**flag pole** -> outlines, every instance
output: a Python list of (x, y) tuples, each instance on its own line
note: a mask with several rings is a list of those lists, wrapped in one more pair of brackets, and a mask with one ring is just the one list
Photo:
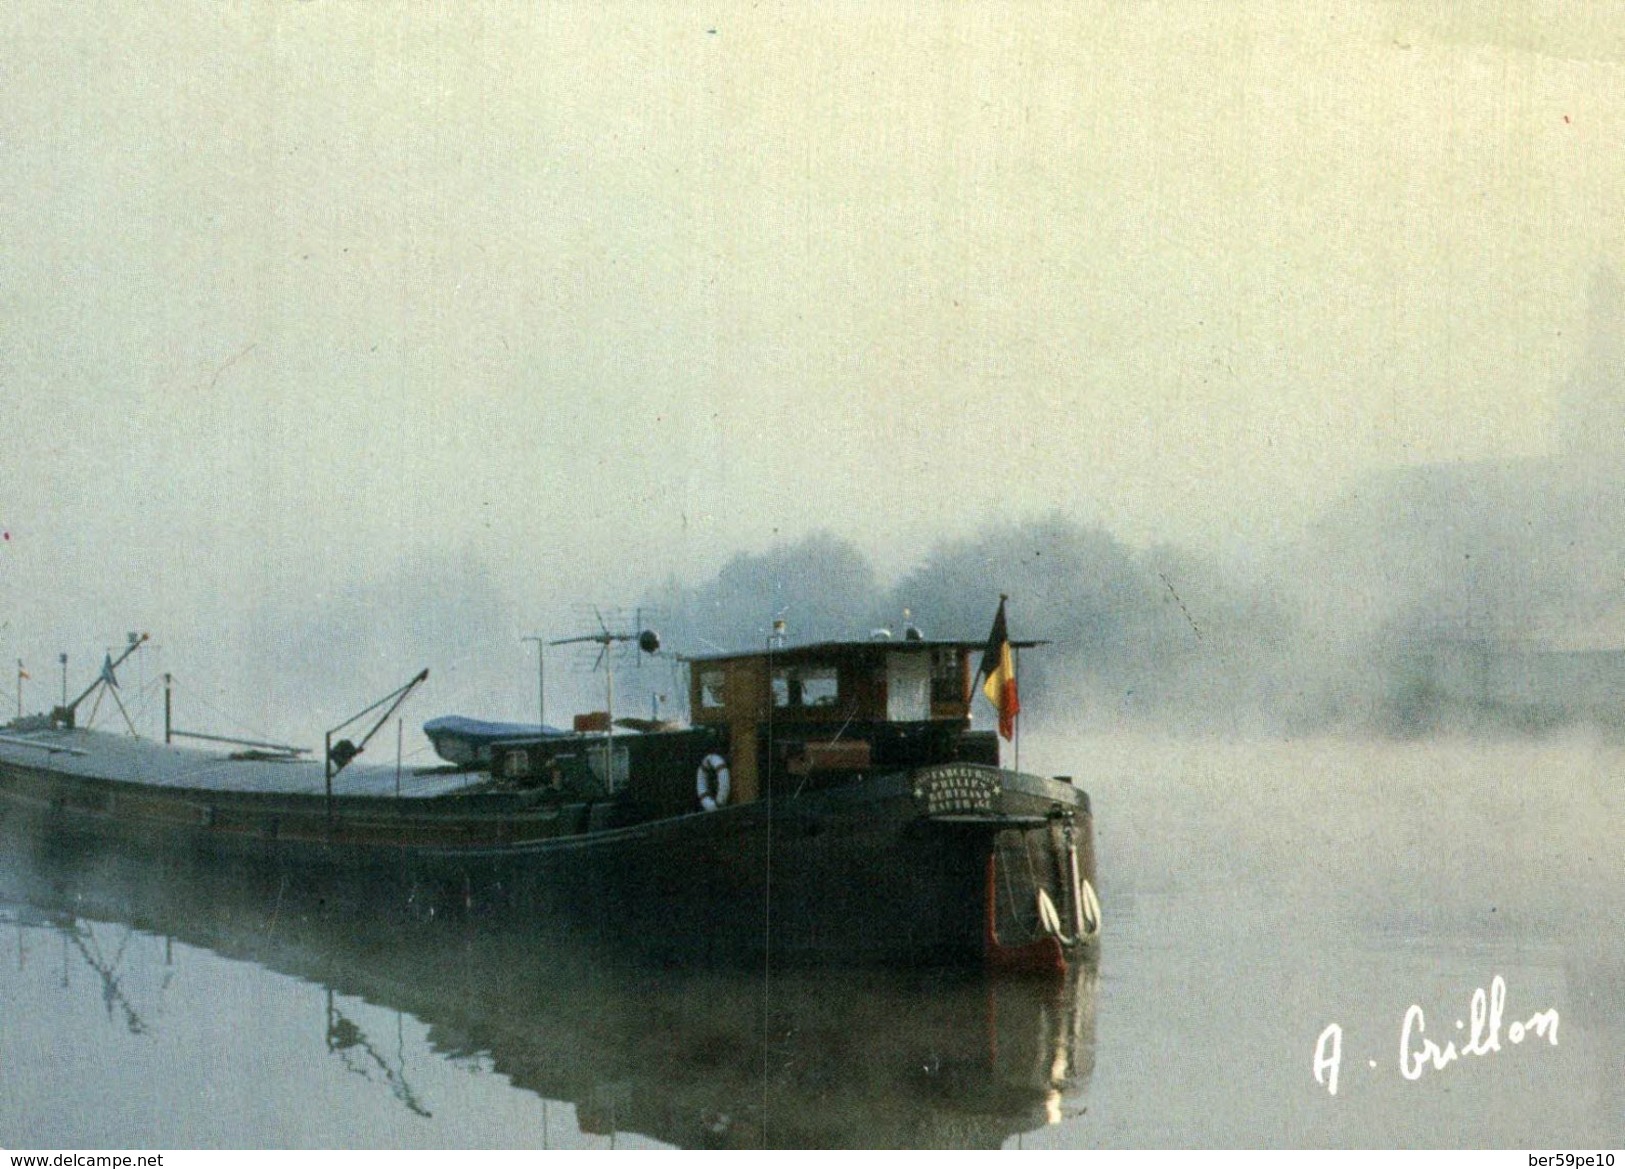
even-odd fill
[[(1020, 772), (1020, 751), (1021, 739), (1020, 720), (1018, 711), (1013, 727), (1014, 770)], [(1019, 662), (1020, 649), (1012, 645), (1011, 650), (1015, 675), (1018, 680), (1021, 674)]]

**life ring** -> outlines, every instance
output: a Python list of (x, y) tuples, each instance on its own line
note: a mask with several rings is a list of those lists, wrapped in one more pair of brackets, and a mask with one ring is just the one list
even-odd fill
[(696, 792), (701, 808), (706, 811), (714, 811), (728, 802), (731, 788), (731, 777), (726, 759), (721, 754), (711, 753), (702, 760), (696, 773)]

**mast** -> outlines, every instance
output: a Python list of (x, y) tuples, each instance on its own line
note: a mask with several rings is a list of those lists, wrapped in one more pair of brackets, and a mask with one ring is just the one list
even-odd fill
[[(382, 728), (406, 700), (413, 690), (427, 679), (430, 670), (426, 668), (408, 682), (326, 732), (324, 765), (326, 806), (330, 833), (333, 825), (333, 780), (357, 755), (361, 754), (378, 730)], [(357, 744), (347, 738), (334, 742), (334, 735), (387, 704), (387, 708)]]
[(537, 648), (538, 658), (538, 734), (541, 728), (546, 725), (545, 714), (545, 651), (546, 641), (538, 635), (530, 635), (522, 638), (522, 641), (534, 642)]
[[(65, 729), (74, 728), (77, 707), (91, 694), (104, 685), (116, 685), (113, 679), (114, 671), (148, 641), (148, 634), (131, 635), (125, 651), (115, 661), (109, 654), (104, 662), (103, 668), (94, 681), (71, 702), (65, 701), (51, 713), (52, 723)], [(59, 657), (63, 671), (63, 694), (66, 695), (66, 677), (67, 655), (64, 651)]]

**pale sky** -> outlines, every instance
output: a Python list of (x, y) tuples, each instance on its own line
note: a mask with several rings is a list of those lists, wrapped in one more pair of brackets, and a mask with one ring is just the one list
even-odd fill
[(190, 605), (293, 603), (428, 555), (475, 564), (523, 611), (634, 600), (645, 581), (711, 573), (730, 555), (823, 528), (852, 539), (890, 573), (991, 518), (1063, 512), (1135, 542), (1266, 543), (1373, 470), (1406, 463), (1548, 454), (1557, 433), (1554, 392), (1584, 349), (1586, 285), (1602, 263), (1625, 269), (1625, 15), (1619, 4), (1398, 5), (1394, 4), (400, 4), (55, 4), (21, 0), (0, 12), (0, 387), (0, 594), (19, 644), (184, 619)]

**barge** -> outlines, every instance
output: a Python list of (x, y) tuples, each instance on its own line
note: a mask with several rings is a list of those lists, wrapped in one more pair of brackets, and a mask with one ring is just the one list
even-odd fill
[[(270, 744), (185, 746), (76, 727), (72, 705), (0, 729), (0, 810), (10, 838), (83, 859), (134, 857), (189, 876), (223, 872), (289, 912), (389, 922), (454, 919), (684, 960), (949, 964), (1064, 971), (1097, 945), (1100, 928), (1090, 798), (1069, 780), (1002, 767), (1000, 732), (971, 728), (971, 705), (983, 674), (1007, 735), (1014, 712), (1012, 648), (1001, 607), (989, 642), (923, 639), (832, 641), (688, 658), (690, 721), (684, 727), (589, 712), (570, 731), (440, 719), (424, 729), (450, 759), (445, 766), (404, 770), (359, 759), (367, 742), (330, 741), (323, 760)], [(116, 684), (110, 659), (99, 684)]]

